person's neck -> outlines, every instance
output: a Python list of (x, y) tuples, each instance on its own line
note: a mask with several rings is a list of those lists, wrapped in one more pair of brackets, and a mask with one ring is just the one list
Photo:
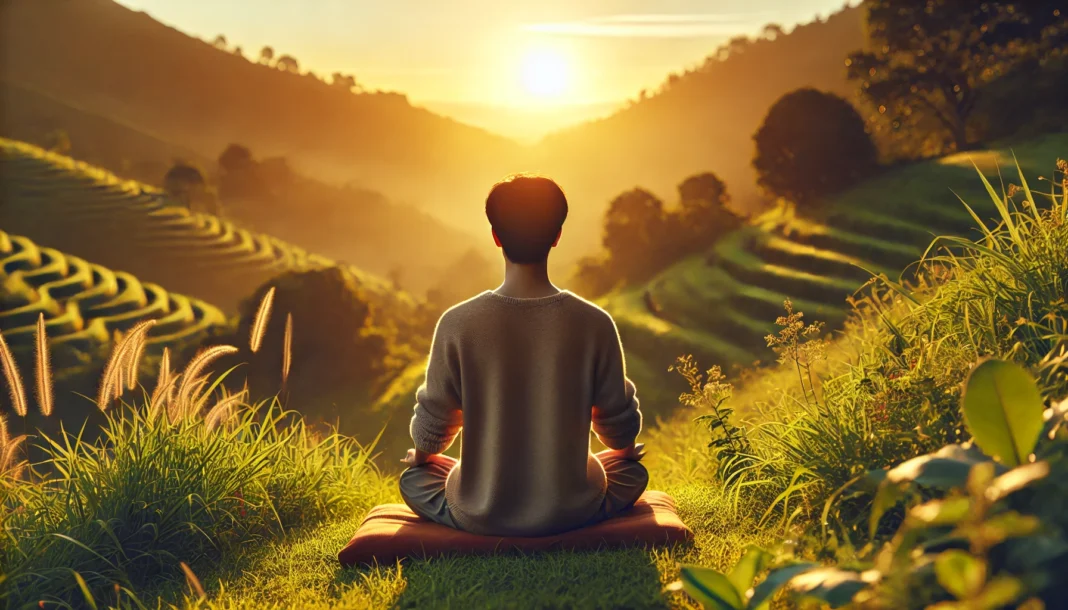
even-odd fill
[(551, 296), (561, 292), (549, 279), (546, 262), (530, 264), (517, 264), (505, 259), (505, 275), (503, 283), (493, 291), (497, 294), (515, 298), (537, 298)]

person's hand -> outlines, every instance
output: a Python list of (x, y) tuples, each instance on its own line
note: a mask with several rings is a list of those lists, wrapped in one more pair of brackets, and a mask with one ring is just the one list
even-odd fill
[(423, 451), (412, 448), (407, 451), (406, 457), (401, 459), (401, 462), (406, 464), (410, 467), (418, 466), (426, 463), (431, 455)]
[(631, 445), (623, 449), (613, 450), (613, 453), (620, 458), (635, 461), (639, 461), (645, 456), (644, 443), (632, 443)]

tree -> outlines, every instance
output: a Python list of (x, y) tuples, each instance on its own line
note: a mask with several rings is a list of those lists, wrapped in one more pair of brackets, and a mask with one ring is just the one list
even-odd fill
[(214, 40), (212, 44), (217, 48), (225, 50), (228, 44), (226, 37), (220, 33)]
[(617, 276), (626, 279), (636, 279), (646, 276), (659, 268), (654, 253), (661, 243), (665, 218), (662, 202), (651, 193), (641, 188), (635, 188), (616, 197), (610, 204), (606, 214), (602, 243), (610, 258), (613, 269)]
[(239, 45), (234, 47), (232, 54), (238, 57), (244, 58), (243, 52), (243, 48)]
[(688, 245), (687, 250), (699, 249), (712, 243), (720, 236), (738, 227), (741, 223), (740, 218), (728, 207), (730, 200), (726, 185), (714, 173), (706, 172), (689, 177), (678, 186), (680, 228), (692, 243)]
[(903, 115), (916, 108), (935, 117), (947, 132), (958, 151), (970, 145), (968, 126), (980, 95), (981, 86), (1003, 73), (1015, 61), (1063, 41), (1065, 29), (1057, 8), (1060, 2), (1048, 0), (1033, 0), (1027, 3), (999, 3), (970, 0), (870, 0), (867, 4), (867, 20), (871, 51), (854, 52), (846, 61), (849, 77), (860, 82), (862, 91), (880, 111)]
[(271, 61), (274, 56), (274, 51), (272, 47), (268, 46), (264, 46), (260, 53), (260, 63), (270, 65)]
[(218, 166), (225, 172), (239, 172), (248, 170), (254, 163), (251, 151), (243, 145), (231, 143), (223, 152), (218, 159)]
[(163, 181), (163, 189), (170, 197), (179, 202), (191, 211), (201, 213), (218, 214), (219, 210), (214, 194), (210, 192), (201, 172), (196, 167), (179, 161), (165, 175)]
[(279, 69), (293, 73), (299, 73), (299, 65), (296, 59), (290, 55), (284, 55), (279, 57), (275, 65)]
[(331, 85), (345, 90), (346, 91), (351, 91), (358, 86), (355, 78), (351, 75), (344, 75), (339, 72), (334, 72), (331, 77)]
[(798, 204), (809, 204), (821, 197), (838, 191), (869, 175), (877, 166), (877, 151), (865, 127), (864, 121), (850, 104), (838, 96), (808, 88), (804, 88), (786, 94), (773, 105), (755, 136), (756, 152), (753, 163), (758, 175), (758, 184), (768, 192)]
[(768, 40), (774, 40), (785, 34), (781, 25), (772, 23), (765, 26), (762, 31), (763, 37)]

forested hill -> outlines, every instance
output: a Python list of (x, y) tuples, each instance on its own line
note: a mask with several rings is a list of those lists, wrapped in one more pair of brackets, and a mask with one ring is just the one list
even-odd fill
[(756, 193), (755, 176), (750, 166), (753, 153), (752, 137), (772, 104), (785, 93), (801, 87), (812, 87), (852, 98), (855, 85), (846, 81), (845, 59), (848, 53), (864, 46), (864, 10), (859, 7), (847, 7), (824, 20), (818, 20), (778, 34), (770, 27), (760, 39), (736, 39), (720, 49), (720, 59), (713, 54), (700, 66), (683, 74), (670, 76), (659, 91), (632, 104), (609, 117), (561, 132), (546, 139), (539, 147), (540, 155), (558, 160), (561, 173), (581, 172), (579, 183), (599, 190), (622, 189), (639, 184), (665, 198), (674, 194), (674, 187), (689, 175), (712, 170), (726, 182), (735, 200), (744, 202)]

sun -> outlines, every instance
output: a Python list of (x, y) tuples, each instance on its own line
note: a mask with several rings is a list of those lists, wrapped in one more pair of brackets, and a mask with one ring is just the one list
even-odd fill
[(559, 98), (568, 91), (570, 83), (570, 65), (566, 58), (561, 54), (555, 51), (547, 49), (530, 50), (523, 58), (521, 72), (522, 84), (527, 93), (535, 97), (545, 99)]

